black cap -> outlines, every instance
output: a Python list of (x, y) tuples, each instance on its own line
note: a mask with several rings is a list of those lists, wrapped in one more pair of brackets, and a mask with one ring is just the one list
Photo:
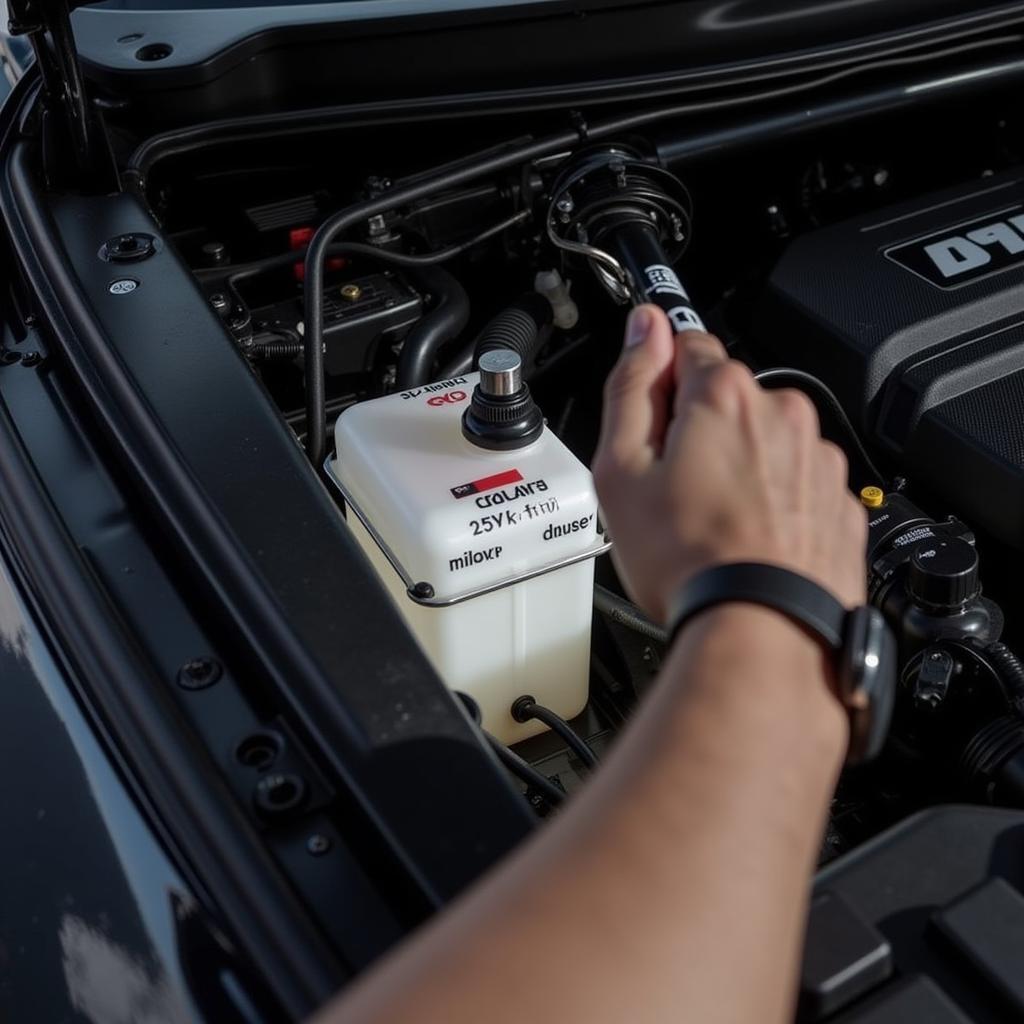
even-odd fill
[(914, 602), (931, 611), (953, 613), (961, 610), (980, 594), (978, 553), (971, 544), (960, 538), (930, 538), (919, 542), (911, 557), (910, 563), (909, 590)]
[(482, 354), (479, 359), (480, 381), (474, 390), (471, 403), (463, 417), (462, 426), (464, 437), (480, 447), (492, 450), (514, 450), (531, 444), (541, 436), (544, 426), (543, 415), (533, 400), (528, 387), (522, 381), (522, 363), (519, 354), (509, 349), (495, 349)]

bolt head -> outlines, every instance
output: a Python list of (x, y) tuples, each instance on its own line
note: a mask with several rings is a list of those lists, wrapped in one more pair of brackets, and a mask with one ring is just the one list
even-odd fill
[(178, 682), (183, 688), (193, 690), (206, 688), (219, 680), (223, 671), (219, 663), (215, 658), (204, 656), (198, 656), (190, 659), (181, 666), (178, 675)]
[(314, 834), (307, 839), (306, 846), (308, 852), (314, 856), (321, 856), (327, 853), (331, 848), (331, 842), (329, 838), (321, 834)]

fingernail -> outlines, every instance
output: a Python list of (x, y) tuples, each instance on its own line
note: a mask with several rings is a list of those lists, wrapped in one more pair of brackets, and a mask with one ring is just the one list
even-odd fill
[(625, 348), (632, 348), (638, 346), (644, 342), (650, 333), (652, 322), (652, 317), (650, 311), (642, 306), (632, 310), (628, 318), (625, 335)]

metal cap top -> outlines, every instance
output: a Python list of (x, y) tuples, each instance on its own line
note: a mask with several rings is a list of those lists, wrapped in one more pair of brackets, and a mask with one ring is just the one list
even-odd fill
[(479, 386), (482, 393), (488, 396), (497, 397), (511, 396), (517, 394), (522, 388), (522, 360), (518, 353), (508, 349), (495, 349), (484, 353), (479, 357), (478, 367), (480, 374)]

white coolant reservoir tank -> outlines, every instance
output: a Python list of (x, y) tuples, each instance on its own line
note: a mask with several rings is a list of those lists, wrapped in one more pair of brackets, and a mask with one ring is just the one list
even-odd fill
[(516, 723), (509, 710), (518, 696), (529, 695), (567, 719), (579, 713), (587, 702), (594, 557), (608, 547), (599, 531), (597, 501), (590, 473), (546, 426), (522, 382), (519, 356), (504, 350), (481, 355), (479, 372), (359, 404), (340, 416), (335, 432), (337, 454), (329, 466), (348, 504), (347, 522), (447, 686), (473, 696), (482, 710), (484, 727), (508, 744), (544, 730), (538, 722)]

